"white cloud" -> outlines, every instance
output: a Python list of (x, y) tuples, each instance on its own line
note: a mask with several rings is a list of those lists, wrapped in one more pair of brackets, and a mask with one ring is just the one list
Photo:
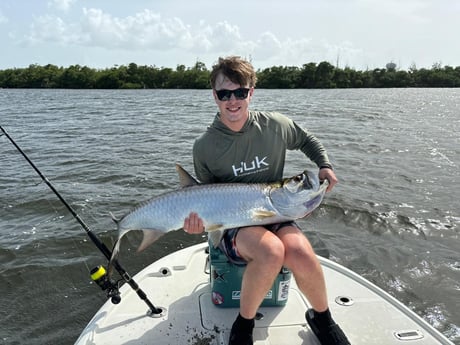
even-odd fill
[(202, 20), (193, 26), (176, 17), (164, 17), (160, 14), (147, 9), (125, 17), (118, 17), (97, 8), (83, 8), (79, 18), (69, 22), (67, 17), (60, 17), (53, 15), (47, 15), (36, 17), (31, 25), (26, 41), (35, 44), (46, 42), (67, 47), (81, 46), (112, 51), (116, 49), (125, 56), (136, 56), (153, 52), (160, 54), (170, 53), (174, 55), (180, 54), (181, 58), (190, 57), (207, 60), (229, 54), (250, 57), (260, 66), (287, 65), (300, 66), (305, 63), (327, 61), (335, 65), (338, 61), (340, 67), (347, 66), (361, 68), (367, 61), (376, 59), (369, 50), (365, 56), (362, 49), (349, 41), (336, 42), (314, 39), (310, 37), (282, 37), (272, 32), (250, 33), (252, 37), (244, 37), (239, 26), (227, 21), (212, 23)]
[(44, 42), (48, 42), (57, 43), (62, 45), (71, 44), (82, 44), (84, 40), (78, 25), (65, 23), (65, 21), (59, 17), (48, 15), (36, 17), (30, 28), (30, 32), (26, 37), (26, 41), (32, 44), (38, 44)]
[(202, 22), (196, 28), (186, 24), (179, 18), (164, 18), (159, 14), (146, 9), (131, 16), (123, 17), (116, 17), (101, 10), (92, 8), (88, 9), (84, 8), (82, 16), (78, 22), (67, 22), (60, 17), (49, 15), (42, 16), (35, 18), (26, 37), (29, 42), (37, 43), (41, 41), (46, 42), (54, 42), (62, 44), (73, 44), (110, 49), (116, 48), (124, 50), (140, 50), (149, 49), (156, 50), (183, 49), (193, 52), (201, 52), (229, 50), (245, 46), (238, 27), (225, 22), (216, 23), (213, 27)]
[(361, 50), (355, 47), (349, 42), (334, 44), (323, 41), (316, 41), (311, 38), (286, 38), (282, 39), (273, 33), (267, 31), (250, 38), (243, 37), (239, 27), (226, 21), (211, 24), (201, 21), (194, 27), (185, 23), (179, 17), (164, 18), (159, 14), (147, 9), (130, 16), (122, 17), (116, 17), (100, 9), (90, 8), (84, 8), (79, 21), (67, 22), (58, 16), (48, 15), (35, 18), (26, 41), (36, 44), (40, 42), (51, 42), (66, 46), (76, 45), (109, 50), (115, 49), (132, 53), (150, 51), (164, 52), (171, 51), (180, 51), (184, 54), (199, 56), (219, 56), (231, 54), (254, 58), (258, 62), (264, 65), (290, 64), (300, 66), (307, 62), (318, 62), (326, 60), (334, 64), (339, 56), (344, 65), (348, 61), (355, 61)]
[[(409, 0), (402, 2), (395, 0), (382, 1), (374, 0), (328, 0), (317, 2), (295, 0), (261, 7), (262, 1), (244, 2), (247, 10), (234, 17), (228, 12), (216, 12), (219, 8), (217, 3), (207, 0), (199, 6), (177, 0), (163, 1), (142, 0), (131, 2), (60, 0), (33, 0), (25, 13), (20, 6), (20, 2), (8, 0), (9, 6), (0, 6), (0, 27), (3, 33), (0, 37), (3, 46), (9, 54), (0, 54), (0, 63), (6, 66), (33, 61), (88, 62), (101, 65), (131, 62), (154, 62), (163, 66), (172, 66), (199, 60), (208, 64), (216, 60), (218, 56), (233, 54), (251, 58), (257, 68), (279, 65), (300, 66), (305, 63), (327, 61), (335, 65), (338, 59), (340, 67), (348, 66), (361, 69), (383, 66), (392, 59), (404, 68), (414, 62), (419, 66), (430, 66), (437, 61), (456, 66), (460, 55), (457, 46), (448, 43), (455, 41), (455, 30), (460, 12), (460, 3), (444, 0)], [(85, 10), (82, 4), (89, 4)], [(210, 10), (202, 11), (203, 6)]]
[(301, 38), (297, 39), (289, 38), (282, 40), (272, 33), (266, 32), (257, 41), (255, 46), (251, 54), (256, 61), (266, 66), (283, 65), (290, 65), (301, 66), (306, 63), (327, 61), (334, 65), (338, 62), (341, 68), (363, 55), (363, 50), (355, 47), (349, 42), (344, 42), (337, 44), (332, 44), (327, 41), (319, 41), (312, 38)]
[(253, 48), (250, 54), (259, 60), (263, 60), (270, 59), (274, 54), (278, 54), (281, 50), (284, 44), (271, 32), (265, 32), (260, 35), (260, 37), (256, 40)]
[(206, 37), (200, 32), (196, 33), (179, 18), (162, 18), (162, 16), (147, 9), (132, 16), (128, 16), (123, 18), (118, 18), (106, 13), (99, 9), (84, 9), (81, 24), (81, 32), (85, 34), (87, 45), (107, 48), (134, 49), (150, 49), (159, 50), (176, 48), (193, 49), (197, 46), (201, 48), (208, 48), (210, 44)]

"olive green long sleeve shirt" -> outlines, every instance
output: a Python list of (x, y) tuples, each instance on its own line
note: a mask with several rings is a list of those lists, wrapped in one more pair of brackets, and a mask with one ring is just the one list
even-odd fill
[(236, 182), (255, 183), (264, 183), (278, 181), (283, 178), (286, 150), (300, 150), (319, 167), (325, 166), (331, 167), (325, 148), (313, 134), (309, 133), (297, 125), (294, 121), (279, 113), (250, 111), (248, 120), (240, 131), (236, 132), (231, 130), (221, 122), (219, 112), (213, 122), (201, 136), (194, 142), (193, 153), (195, 173), (202, 183)]

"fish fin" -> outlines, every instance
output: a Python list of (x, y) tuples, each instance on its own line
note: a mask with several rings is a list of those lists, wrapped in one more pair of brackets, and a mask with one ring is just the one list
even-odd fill
[(211, 224), (206, 226), (206, 231), (208, 232), (212, 232), (220, 230), (223, 230), (224, 228), (223, 224)]
[(223, 235), (223, 231), (221, 230), (217, 230), (209, 233), (208, 232), (208, 237), (211, 243), (214, 247), (214, 248), (218, 247), (218, 246)]
[(111, 217), (114, 222), (118, 225), (118, 224), (121, 220), (121, 218), (117, 218), (112, 212), (109, 212)]
[(252, 211), (252, 215), (253, 219), (263, 219), (272, 217), (276, 216), (276, 212), (264, 209), (255, 209)]
[(159, 230), (143, 230), (143, 238), (141, 243), (137, 251), (140, 252), (147, 248), (150, 244), (154, 243), (157, 239), (163, 235), (164, 235), (164, 232)]
[(187, 187), (200, 184), (199, 183), (199, 181), (192, 176), (180, 165), (176, 163), (176, 169), (178, 173), (181, 187)]

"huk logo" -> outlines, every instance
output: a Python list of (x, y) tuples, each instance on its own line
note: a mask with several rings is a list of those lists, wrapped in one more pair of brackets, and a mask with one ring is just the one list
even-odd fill
[(257, 156), (255, 156), (255, 158), (250, 162), (249, 163), (245, 162), (241, 162), (240, 166), (238, 166), (232, 165), (234, 176), (239, 176), (254, 173), (264, 168), (264, 167), (268, 167), (270, 165), (265, 161), (267, 160), (267, 156), (266, 156), (261, 159)]

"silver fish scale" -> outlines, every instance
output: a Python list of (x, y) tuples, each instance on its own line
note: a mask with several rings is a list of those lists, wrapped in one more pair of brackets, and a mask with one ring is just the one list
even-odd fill
[[(120, 237), (130, 230), (153, 230), (168, 231), (182, 228), (184, 220), (191, 212), (196, 212), (205, 223), (207, 230), (212, 229), (218, 225), (223, 229), (249, 225), (263, 224), (285, 220), (287, 219), (279, 214), (273, 207), (269, 199), (269, 185), (257, 184), (214, 184), (212, 185), (201, 185), (188, 187), (164, 194), (145, 202), (122, 218), (119, 224)], [(274, 211), (278, 216), (262, 220), (260, 217), (254, 217), (254, 211)]]

